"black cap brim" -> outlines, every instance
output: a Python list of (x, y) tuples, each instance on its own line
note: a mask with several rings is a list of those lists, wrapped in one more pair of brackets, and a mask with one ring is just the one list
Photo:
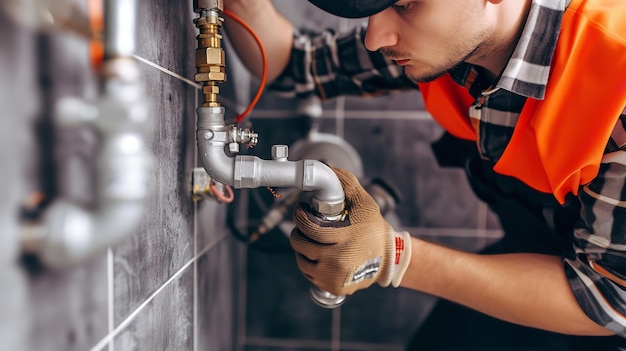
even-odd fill
[(338, 16), (348, 18), (359, 18), (368, 17), (377, 13), (387, 8), (398, 0), (308, 0), (314, 5), (325, 11)]

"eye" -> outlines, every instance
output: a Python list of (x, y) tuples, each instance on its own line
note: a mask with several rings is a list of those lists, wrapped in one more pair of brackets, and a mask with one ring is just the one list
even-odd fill
[(391, 8), (400, 13), (405, 12), (412, 8), (413, 6), (413, 2), (403, 2), (399, 1), (391, 6)]

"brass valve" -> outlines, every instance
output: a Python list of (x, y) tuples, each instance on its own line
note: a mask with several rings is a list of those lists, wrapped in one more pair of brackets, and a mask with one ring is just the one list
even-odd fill
[(196, 52), (196, 64), (197, 72), (194, 77), (195, 81), (203, 84), (202, 92), (205, 98), (202, 107), (219, 107), (220, 105), (216, 98), (219, 93), (218, 84), (226, 81), (225, 64), (225, 54), (221, 44), (222, 35), (218, 32), (222, 25), (223, 20), (220, 16), (220, 12), (215, 10), (201, 11), (201, 17), (194, 20), (196, 27), (200, 30), (197, 38), (198, 44)]

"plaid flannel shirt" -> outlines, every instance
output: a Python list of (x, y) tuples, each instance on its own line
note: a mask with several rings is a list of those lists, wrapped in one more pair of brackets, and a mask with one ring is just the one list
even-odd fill
[[(579, 198), (582, 207), (581, 216), (575, 229), (573, 243), (575, 256), (563, 259), (566, 274), (575, 295), (586, 314), (597, 323), (626, 338), (626, 107), (620, 116), (615, 116), (616, 126), (607, 144), (598, 175), (591, 183), (581, 187)], [(499, 159), (510, 140), (521, 110), (527, 98), (543, 99), (564, 10), (569, 5), (569, 0), (534, 0), (521, 37), (513, 54), (494, 87), (485, 85), (480, 68), (463, 63), (449, 72), (456, 82), (466, 87), (476, 100), (469, 113), (478, 134), (477, 146), (482, 156), (495, 162)], [(358, 27), (347, 33), (337, 34), (330, 30), (320, 33), (296, 33), (290, 62), (284, 72), (269, 88), (276, 92), (288, 97), (305, 97), (313, 93), (324, 99), (346, 94), (363, 95), (378, 94), (398, 89), (417, 89), (417, 85), (404, 76), (402, 68), (387, 60), (378, 52), (367, 51), (363, 43), (366, 27)]]

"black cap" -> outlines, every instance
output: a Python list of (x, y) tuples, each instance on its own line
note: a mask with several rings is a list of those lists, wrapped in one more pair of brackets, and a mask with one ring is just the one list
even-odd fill
[(371, 16), (387, 8), (398, 0), (308, 0), (316, 6), (325, 11), (338, 16), (348, 18), (359, 18)]

